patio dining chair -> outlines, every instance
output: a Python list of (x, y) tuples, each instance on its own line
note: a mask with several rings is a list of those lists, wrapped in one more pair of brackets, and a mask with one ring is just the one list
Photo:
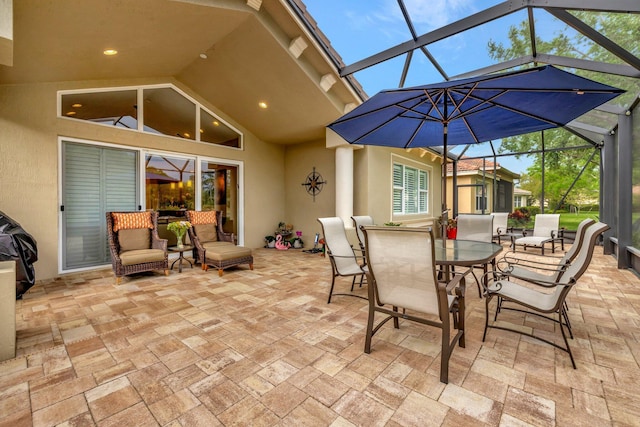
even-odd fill
[(540, 247), (543, 256), (545, 252), (545, 244), (551, 244), (552, 253), (555, 253), (555, 246), (556, 242), (560, 242), (562, 251), (564, 248), (564, 242), (563, 233), (564, 229), (559, 229), (559, 224), (560, 214), (537, 214), (535, 218), (533, 234), (529, 236), (523, 231), (523, 237), (515, 239), (513, 243), (512, 248), (515, 252), (516, 246), (523, 246), (524, 250), (528, 247)]
[[(483, 343), (486, 338), (488, 328), (500, 329), (519, 333), (549, 344), (568, 353), (574, 370), (576, 366), (567, 338), (565, 327), (573, 339), (573, 334), (568, 323), (566, 297), (570, 291), (587, 269), (591, 261), (597, 240), (602, 233), (609, 229), (609, 225), (599, 222), (588, 227), (585, 232), (584, 240), (577, 253), (573, 263), (569, 264), (562, 274), (553, 280), (522, 280), (515, 282), (513, 277), (504, 276), (500, 277), (485, 288), (485, 327), (483, 337)], [(558, 324), (564, 342), (564, 346), (534, 333), (533, 328), (530, 333), (525, 325), (512, 328), (497, 322), (498, 313), (505, 309), (525, 312), (525, 317), (530, 314), (553, 321)], [(489, 304), (495, 296), (498, 300), (493, 324), (489, 324)], [(557, 320), (551, 316), (557, 314)], [(511, 303), (506, 306), (502, 303)], [(510, 305), (515, 303), (516, 307)]]
[[(493, 240), (493, 233), (494, 229), (493, 225), (494, 217), (491, 215), (465, 214), (459, 214), (457, 217), (457, 233), (456, 240), (465, 240), (487, 242), (491, 243)], [(484, 277), (488, 270), (488, 264), (473, 266), (472, 273), (476, 281), (478, 288), (479, 297), (482, 297), (482, 287), (478, 278), (473, 271), (473, 269), (481, 269)], [(495, 259), (491, 261), (492, 265), (495, 270)]]
[(510, 276), (527, 280), (555, 281), (562, 275), (568, 266), (575, 258), (584, 242), (584, 238), (587, 228), (596, 222), (592, 219), (586, 219), (580, 222), (576, 230), (575, 239), (569, 250), (558, 260), (550, 262), (547, 256), (544, 261), (519, 257), (513, 252), (506, 253), (503, 258), (498, 261), (497, 265), (503, 276)]
[(490, 214), (494, 217), (493, 224), (493, 235), (492, 237), (495, 242), (497, 240), (497, 244), (501, 244), (502, 238), (506, 237), (505, 235), (511, 232), (511, 228), (509, 228), (508, 223), (508, 219), (509, 213), (505, 212), (495, 212)]
[(364, 252), (365, 251), (364, 236), (362, 230), (359, 228), (362, 226), (374, 225), (373, 217), (369, 216), (352, 216), (351, 218), (354, 224), (359, 242), (361, 250)]
[(348, 239), (346, 233), (343, 220), (339, 217), (329, 217), (325, 218), (318, 218), (322, 228), (326, 249), (326, 253), (330, 260), (332, 268), (332, 280), (327, 303), (331, 303), (336, 277), (352, 277), (351, 293), (337, 293), (334, 295), (351, 296), (367, 299), (359, 295), (353, 293), (355, 285), (356, 279), (360, 279), (360, 286), (362, 286), (367, 268), (364, 264), (363, 254), (358, 256)]
[[(372, 338), (386, 322), (392, 319), (394, 328), (399, 329), (399, 318), (435, 327), (441, 329), (440, 382), (448, 383), (448, 374), (449, 360), (456, 344), (465, 348), (465, 280), (470, 269), (464, 273), (455, 275), (449, 282), (438, 281), (437, 276), (434, 237), (431, 228), (405, 227), (387, 227), (363, 226), (367, 251), (369, 308), (364, 353), (371, 353)], [(381, 313), (386, 316), (375, 325), (376, 313)], [(451, 338), (451, 325), (455, 335)]]

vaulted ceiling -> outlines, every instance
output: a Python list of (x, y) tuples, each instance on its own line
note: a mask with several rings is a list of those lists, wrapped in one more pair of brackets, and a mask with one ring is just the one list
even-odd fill
[[(357, 102), (356, 94), (350, 85), (338, 76), (336, 69), (308, 36), (286, 3), (276, 0), (146, 0), (124, 1), (84, 0), (22, 0), (13, 2), (12, 60), (0, 65), (0, 85), (71, 81), (94, 81), (124, 79), (173, 78), (190, 88), (194, 93), (238, 122), (264, 141), (282, 144), (298, 143), (324, 138), (326, 124), (343, 114), (346, 105)], [(109, 48), (118, 50), (118, 54), (111, 57), (103, 56), (103, 51)], [(264, 111), (257, 106), (259, 101), (265, 101), (270, 107)]]

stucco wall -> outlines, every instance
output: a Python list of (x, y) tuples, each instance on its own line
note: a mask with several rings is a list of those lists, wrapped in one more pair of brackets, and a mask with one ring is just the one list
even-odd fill
[[(430, 223), (435, 218), (440, 215), (439, 207), (441, 202), (440, 185), (440, 158), (432, 159), (431, 155), (420, 156), (420, 150), (413, 150), (409, 151), (384, 147), (366, 147), (365, 149), (356, 151), (355, 155), (356, 179), (354, 214), (359, 215), (371, 215), (377, 224), (382, 224), (389, 221), (400, 222), (405, 225)], [(410, 165), (417, 166), (430, 172), (429, 193), (429, 210), (428, 214), (398, 216), (394, 216), (392, 210), (392, 165), (395, 160)], [(359, 193), (364, 187), (366, 191), (366, 197)]]
[[(340, 184), (335, 180), (335, 150), (325, 148), (325, 141), (318, 141), (314, 143), (300, 144), (287, 146), (285, 160), (286, 217), (282, 220), (294, 225), (294, 230), (302, 231), (302, 237), (306, 248), (312, 248), (316, 232), (322, 234), (321, 227), (316, 218), (335, 216), (336, 186)], [(323, 186), (322, 191), (313, 198), (302, 184), (306, 181), (306, 177), (312, 172), (314, 166), (326, 182)], [(277, 221), (266, 229), (264, 235), (273, 233), (277, 225)]]
[(244, 161), (244, 214), (245, 246), (260, 248), (263, 244), (264, 232), (285, 216), (285, 191), (284, 146), (264, 143), (210, 105), (205, 105), (244, 133), (244, 151), (210, 145), (183, 141), (177, 138), (163, 137), (56, 117), (56, 95), (58, 90), (98, 87), (129, 86), (143, 84), (172, 83), (189, 93), (188, 89), (169, 79), (162, 80), (58, 83), (14, 86), (0, 86), (0, 181), (2, 188), (0, 195), (0, 210), (16, 220), (37, 240), (39, 260), (35, 264), (37, 281), (58, 275), (59, 197), (58, 170), (59, 164), (58, 136), (62, 136), (122, 145)]

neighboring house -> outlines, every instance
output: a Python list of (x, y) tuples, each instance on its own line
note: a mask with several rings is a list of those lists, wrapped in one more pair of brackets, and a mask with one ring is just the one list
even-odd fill
[[(519, 174), (513, 172), (492, 161), (480, 159), (470, 159), (463, 157), (455, 161), (457, 176), (456, 188), (454, 190), (454, 163), (447, 163), (447, 205), (457, 213), (479, 213), (502, 212), (511, 212), (515, 205), (515, 188), (514, 181), (520, 178)], [(454, 197), (457, 193), (457, 211), (454, 206)]]
[[(265, 235), (273, 233), (280, 221), (293, 224), (308, 245), (320, 228), (316, 218), (340, 215), (350, 227), (350, 215), (372, 215), (377, 223), (392, 221), (414, 224), (431, 224), (440, 211), (440, 156), (426, 151), (350, 146), (325, 127), (367, 98), (354, 78), (340, 78), (333, 63), (343, 63), (317, 28), (305, 26), (288, 2), (278, 0), (221, 2), (137, 0), (131, 3), (96, 0), (72, 0), (40, 2), (0, 2), (0, 33), (0, 210), (20, 223), (37, 240), (39, 257), (35, 265), (38, 281), (64, 273), (101, 267), (111, 263), (106, 241), (105, 211), (157, 209), (164, 218), (178, 217), (183, 209), (222, 209), (225, 228), (238, 234), (238, 243), (253, 248), (263, 247)], [(323, 176), (322, 192), (309, 193), (308, 177), (314, 170)]]
[(532, 198), (532, 192), (515, 186), (514, 191), (514, 206), (513, 204), (514, 209), (517, 208), (530, 206), (530, 201)]

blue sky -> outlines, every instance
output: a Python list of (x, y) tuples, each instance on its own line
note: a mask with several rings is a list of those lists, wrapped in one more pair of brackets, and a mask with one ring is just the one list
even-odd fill
[[(411, 39), (411, 35), (396, 0), (303, 0), (308, 10), (344, 61), (348, 65)], [(450, 77), (496, 63), (489, 57), (487, 47), (488, 41), (506, 42), (509, 27), (527, 19), (526, 11), (521, 11), (427, 46), (429, 51)], [(500, 3), (502, 0), (404, 0), (418, 36)], [(370, 96), (381, 90), (398, 87), (405, 60), (404, 55), (358, 72), (355, 76)], [(440, 82), (445, 79), (421, 52), (415, 51), (404, 87)], [(534, 11), (538, 35), (544, 39), (550, 39), (565, 27), (544, 11)], [(497, 161), (506, 168), (519, 173), (524, 171), (531, 161), (525, 158), (503, 157)], [(488, 144), (468, 148), (466, 155), (474, 156), (491, 153)], [(453, 151), (461, 151), (461, 146)]]

